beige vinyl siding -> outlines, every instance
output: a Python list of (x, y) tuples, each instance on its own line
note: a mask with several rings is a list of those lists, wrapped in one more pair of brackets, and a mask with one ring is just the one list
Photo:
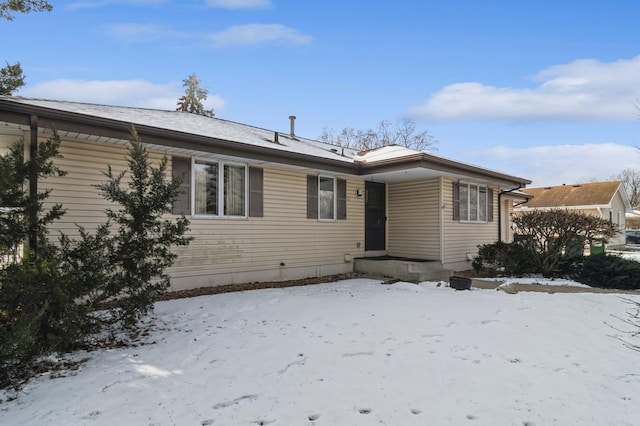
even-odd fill
[[(63, 140), (60, 149), (61, 158), (55, 159), (56, 165), (68, 175), (61, 177), (50, 177), (39, 182), (39, 191), (52, 190), (45, 206), (46, 209), (55, 203), (60, 203), (66, 209), (66, 213), (61, 220), (53, 223), (51, 227), (51, 235), (56, 235), (59, 230), (70, 236), (78, 236), (76, 224), (81, 225), (89, 230), (93, 230), (100, 224), (106, 222), (105, 210), (113, 205), (100, 196), (99, 190), (93, 186), (105, 183), (107, 179), (103, 174), (111, 165), (114, 176), (128, 169), (126, 146), (91, 143), (80, 141)], [(162, 157), (162, 153), (149, 151), (150, 159), (157, 164)], [(123, 183), (128, 182), (128, 177), (124, 177)]]
[(467, 223), (453, 220), (453, 196), (452, 185), (454, 181), (450, 179), (442, 179), (442, 185), (443, 203), (445, 207), (443, 210), (443, 242), (444, 240), (443, 261), (445, 267), (449, 267), (457, 269), (471, 268), (471, 263), (467, 258), (467, 254), (474, 257), (477, 253), (477, 246), (481, 244), (486, 244), (498, 241), (498, 225), (499, 221), (497, 211), (497, 197), (499, 192), (499, 188), (489, 186), (493, 189), (494, 221), (485, 223)]
[(0, 134), (0, 155), (4, 155), (8, 154), (11, 146), (17, 142), (19, 142), (22, 136), (22, 132), (10, 132), (6, 133)]
[[(301, 278), (353, 271), (352, 258), (364, 255), (364, 197), (356, 196), (356, 190), (365, 186), (361, 180), (347, 178), (347, 220), (323, 221), (306, 218), (306, 172), (264, 166), (264, 217), (232, 218), (201, 218), (188, 216), (191, 222), (190, 233), (195, 238), (189, 246), (176, 248), (179, 257), (170, 272), (175, 289), (224, 284)], [(69, 173), (65, 176), (46, 179), (40, 183), (40, 190), (52, 189), (47, 206), (60, 202), (67, 211), (63, 219), (51, 227), (54, 238), (58, 230), (72, 236), (77, 236), (76, 223), (93, 230), (107, 219), (103, 211), (110, 206), (99, 194), (97, 189), (92, 186), (106, 181), (103, 173), (110, 164), (115, 175), (127, 169), (127, 148), (122, 146), (63, 140), (61, 151), (63, 158), (55, 160), (59, 167)], [(164, 153), (149, 151), (153, 160), (158, 162)]]
[(440, 254), (439, 215), (439, 178), (399, 183), (389, 183), (388, 188), (388, 255), (425, 259), (439, 260)]
[[(364, 229), (364, 199), (356, 196), (356, 189), (364, 185), (359, 180), (347, 180), (347, 220), (324, 221), (306, 218), (306, 173), (266, 167), (264, 171), (264, 216), (241, 219), (206, 218), (191, 218), (191, 231), (197, 238), (187, 249), (180, 249), (181, 255), (173, 271), (177, 277), (213, 274), (240, 274), (265, 270), (265, 280), (288, 277), (288, 271), (297, 270), (320, 271), (313, 274), (322, 274), (322, 265), (333, 265), (338, 268), (351, 267), (345, 263), (345, 255), (355, 257), (363, 255)], [(362, 248), (356, 248), (358, 242)]]

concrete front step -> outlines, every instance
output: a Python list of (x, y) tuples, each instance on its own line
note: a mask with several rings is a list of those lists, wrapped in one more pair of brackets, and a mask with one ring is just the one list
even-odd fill
[(399, 279), (412, 282), (446, 280), (453, 274), (452, 270), (442, 268), (438, 262), (432, 261), (418, 261), (399, 259), (357, 258), (354, 267), (355, 272), (370, 274)]

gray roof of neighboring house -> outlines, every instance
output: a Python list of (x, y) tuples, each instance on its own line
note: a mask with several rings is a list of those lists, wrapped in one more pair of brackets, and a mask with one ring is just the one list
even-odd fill
[(5, 96), (0, 96), (0, 122), (15, 123), (23, 129), (29, 129), (31, 117), (37, 117), (39, 129), (52, 127), (79, 135), (99, 135), (126, 141), (133, 125), (144, 142), (184, 150), (217, 153), (221, 155), (238, 156), (272, 162), (298, 165), (304, 167), (357, 175), (368, 176), (384, 173), (388, 176), (403, 170), (431, 170), (438, 173), (471, 177), (498, 182), (504, 187), (523, 186), (532, 182), (526, 179), (398, 146), (389, 146), (362, 153), (354, 150), (300, 137), (217, 118), (176, 111), (105, 105)]

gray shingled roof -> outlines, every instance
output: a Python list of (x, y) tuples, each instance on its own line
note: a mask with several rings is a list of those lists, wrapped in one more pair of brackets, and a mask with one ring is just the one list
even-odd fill
[(220, 153), (224, 151), (233, 156), (248, 154), (250, 158), (346, 173), (365, 175), (386, 173), (388, 178), (393, 173), (397, 176), (407, 175), (407, 170), (421, 171), (413, 178), (440, 174), (478, 178), (490, 182), (497, 182), (508, 188), (529, 184), (530, 180), (398, 146), (389, 146), (364, 153), (309, 139), (278, 132), (277, 143), (274, 131), (213, 117), (209, 117), (183, 112), (163, 110), (5, 96), (0, 96), (0, 117), (5, 117), (6, 124), (28, 129), (30, 117), (38, 116), (38, 122), (45, 125), (63, 126), (72, 134), (96, 135), (100, 137), (117, 134), (116, 140), (124, 140), (124, 129), (130, 129), (131, 125), (143, 130), (150, 139), (143, 139), (149, 144), (159, 143), (173, 148)]
[(257, 146), (265, 147), (349, 162), (353, 162), (358, 152), (350, 149), (343, 149), (336, 146), (300, 137), (291, 138), (288, 133), (279, 133), (279, 143), (274, 142), (274, 131), (234, 122), (214, 117), (208, 117), (185, 112), (131, 107), (104, 105), (64, 101), (36, 99), (17, 97), (1, 97), (15, 102), (36, 106), (123, 122), (135, 125), (141, 125), (227, 140)]

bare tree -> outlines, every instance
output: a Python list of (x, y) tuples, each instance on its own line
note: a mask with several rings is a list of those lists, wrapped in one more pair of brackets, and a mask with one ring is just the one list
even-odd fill
[(183, 86), (185, 89), (185, 94), (178, 99), (176, 111), (183, 111), (196, 114), (211, 117), (215, 116), (213, 110), (206, 110), (202, 102), (207, 99), (208, 91), (200, 86), (200, 80), (194, 72), (187, 79), (183, 80)]
[(44, 0), (2, 0), (0, 3), (0, 18), (11, 21), (15, 18), (12, 13), (24, 13), (48, 11), (52, 11), (53, 6)]
[(613, 178), (622, 181), (625, 190), (629, 198), (631, 205), (634, 210), (640, 209), (640, 170), (636, 169), (631, 169), (629, 168), (624, 170)]
[(425, 130), (420, 132), (417, 131), (415, 123), (407, 117), (394, 124), (387, 120), (382, 120), (376, 129), (356, 130), (350, 127), (344, 128), (341, 132), (336, 135), (332, 129), (324, 128), (319, 140), (342, 147), (365, 151), (389, 145), (399, 145), (419, 151), (436, 151), (437, 140)]

